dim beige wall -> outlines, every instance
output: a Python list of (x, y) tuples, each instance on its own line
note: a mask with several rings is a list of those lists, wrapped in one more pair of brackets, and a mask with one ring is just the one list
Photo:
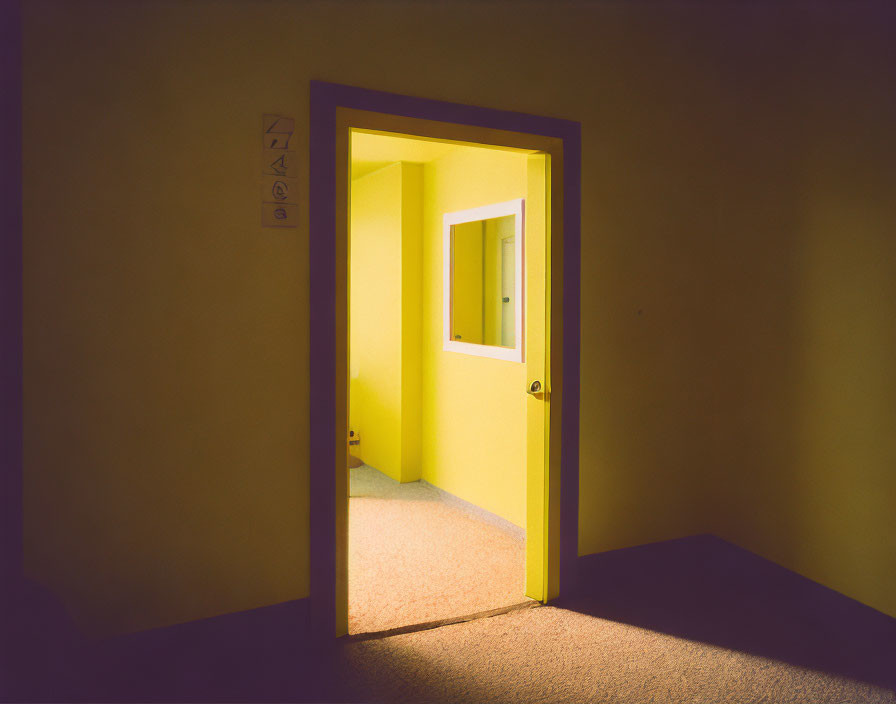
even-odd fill
[[(740, 80), (741, 96), (725, 101), (728, 147), (719, 176), (719, 239), (727, 244), (717, 250), (719, 285), (707, 304), (719, 339), (714, 366), (717, 418), (713, 451), (719, 496), (713, 521), (717, 534), (891, 615), (896, 615), (896, 374), (896, 180), (896, 96), (891, 85), (896, 66), (896, 49), (890, 39), (896, 29), (896, 5), (860, 14), (831, 9), (762, 29), (759, 15), (741, 40), (730, 48), (743, 54), (726, 60), (726, 73)], [(762, 53), (748, 49), (764, 36)]]
[[(29, 574), (55, 589), (87, 630), (109, 633), (151, 627), (299, 598), (308, 591), (308, 362), (307, 151), (308, 79), (316, 78), (407, 94), (579, 120), (583, 124), (582, 255), (581, 554), (711, 530), (895, 615), (893, 484), (894, 357), (893, 152), (892, 13), (883, 6), (669, 3), (460, 3), (25, 2), (24, 106), (26, 562)], [(265, 111), (297, 116), (301, 225), (292, 231), (259, 227), (259, 125)]]

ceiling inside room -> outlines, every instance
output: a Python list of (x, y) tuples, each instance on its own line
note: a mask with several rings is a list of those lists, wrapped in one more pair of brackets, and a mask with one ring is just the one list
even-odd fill
[(415, 163), (428, 163), (458, 148), (456, 144), (429, 140), (353, 131), (351, 146), (351, 176), (353, 180), (391, 164), (401, 161)]

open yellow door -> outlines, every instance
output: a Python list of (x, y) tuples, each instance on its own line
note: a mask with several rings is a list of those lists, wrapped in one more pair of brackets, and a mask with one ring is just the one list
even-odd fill
[(527, 393), (527, 502), (526, 525), (526, 596), (541, 601), (549, 599), (547, 571), (548, 447), (550, 399), (549, 358), (549, 301), (550, 289), (547, 280), (549, 270), (550, 218), (550, 156), (546, 154), (535, 154), (528, 157), (528, 183), (525, 207), (525, 340), (527, 379), (527, 387), (519, 391)]

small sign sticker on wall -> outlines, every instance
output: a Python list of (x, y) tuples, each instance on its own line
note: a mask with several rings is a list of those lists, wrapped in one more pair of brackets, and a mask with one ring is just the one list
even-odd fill
[(293, 204), (262, 203), (262, 225), (265, 227), (297, 227), (298, 206)]
[(262, 227), (296, 227), (298, 223), (297, 188), (297, 168), (295, 150), (291, 148), (295, 125), (294, 118), (276, 114), (264, 114), (262, 122), (262, 180), (261, 185)]
[(281, 203), (296, 204), (296, 179), (278, 176), (263, 175), (262, 180), (262, 202)]
[(289, 145), (294, 131), (294, 119), (280, 115), (267, 114), (263, 116), (263, 144), (265, 149), (285, 150), (289, 149)]
[(263, 165), (262, 172), (265, 174), (279, 176), (286, 176), (292, 178), (296, 178), (296, 165), (295, 152), (290, 150), (286, 151), (269, 149), (263, 149)]

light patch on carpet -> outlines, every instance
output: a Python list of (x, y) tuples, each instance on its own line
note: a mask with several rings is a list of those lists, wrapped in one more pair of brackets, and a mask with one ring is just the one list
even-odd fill
[(766, 704), (842, 704), (847, 703), (896, 704), (896, 695), (880, 687), (713, 645), (689, 640), (556, 607), (543, 607), (391, 638), (344, 644), (341, 651), (344, 696), (370, 702), (485, 702), (528, 703), (611, 702), (615, 704), (709, 704), (759, 702)]

